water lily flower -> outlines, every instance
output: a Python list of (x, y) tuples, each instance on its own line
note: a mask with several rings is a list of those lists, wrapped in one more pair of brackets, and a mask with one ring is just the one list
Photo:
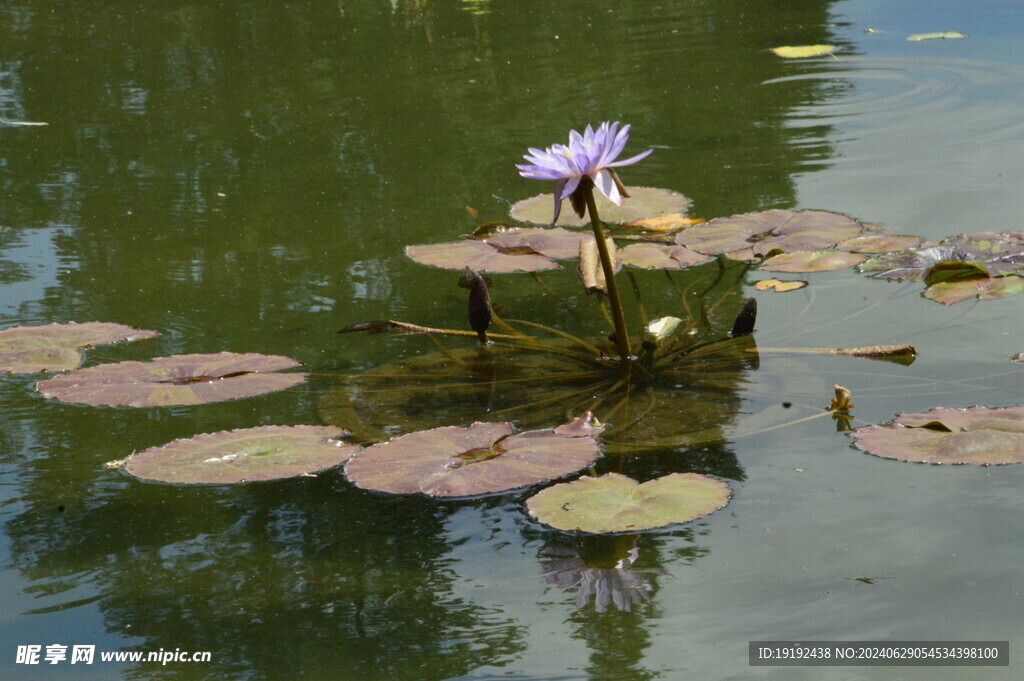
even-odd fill
[(521, 176), (531, 179), (555, 181), (553, 224), (559, 218), (563, 198), (569, 198), (577, 215), (584, 217), (586, 209), (586, 192), (595, 187), (614, 204), (622, 206), (622, 198), (629, 196), (614, 168), (633, 164), (648, 156), (653, 148), (625, 160), (615, 161), (627, 143), (630, 126), (626, 125), (619, 129), (619, 122), (612, 123), (605, 121), (595, 131), (589, 124), (582, 135), (575, 130), (569, 131), (569, 145), (556, 144), (542, 150), (530, 147), (524, 158), (531, 163), (516, 165)]

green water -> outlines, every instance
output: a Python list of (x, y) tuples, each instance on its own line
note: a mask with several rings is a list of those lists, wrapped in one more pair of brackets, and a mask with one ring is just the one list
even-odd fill
[[(887, 461), (856, 452), (828, 419), (627, 462), (645, 477), (685, 468), (728, 476), (736, 494), (727, 508), (697, 523), (639, 536), (637, 561), (651, 597), (627, 612), (597, 610), (549, 581), (558, 563), (601, 548), (546, 529), (525, 515), (522, 492), (461, 503), (382, 497), (355, 490), (339, 473), (272, 483), (196, 488), (141, 483), (102, 464), (182, 436), (257, 425), (317, 423), (322, 395), (350, 374), (431, 351), (420, 339), (336, 334), (358, 320), (391, 318), (438, 326), (464, 326), (465, 294), (455, 274), (414, 264), (403, 256), (404, 245), (455, 239), (484, 221), (506, 219), (508, 203), (549, 189), (519, 177), (513, 167), (527, 148), (561, 142), (568, 129), (613, 119), (634, 125), (627, 154), (654, 147), (654, 155), (621, 173), (628, 184), (673, 188), (692, 197), (692, 214), (708, 217), (772, 208), (826, 208), (930, 238), (982, 230), (1019, 229), (1024, 59), (1015, 9), (1001, 2), (637, 2), (600, 6), (585, 2), (366, 0), (358, 2), (0, 3), (0, 118), (49, 124), (0, 127), (0, 304), (0, 327), (98, 319), (160, 331), (157, 340), (89, 350), (87, 364), (224, 350), (281, 354), (299, 359), (313, 378), (297, 390), (220, 404), (143, 410), (95, 408), (42, 400), (32, 389), (37, 376), (6, 376), (0, 386), (0, 679), (352, 679), (960, 679), (963, 669), (750, 668), (746, 642), (766, 639), (1009, 640), (1013, 655), (1023, 642), (1020, 468), (926, 467)], [(914, 343), (922, 355), (911, 368), (840, 358), (762, 355), (760, 368), (729, 384), (726, 423), (791, 402), (794, 419), (827, 406), (835, 382), (851, 388), (861, 422), (884, 422), (896, 411), (1020, 403), (1020, 299), (943, 307), (906, 288), (843, 272), (813, 275), (805, 292), (759, 296), (758, 345), (795, 347)], [(17, 664), (18, 645), (95, 645), (98, 651), (210, 651), (210, 663)], [(491, 297), (513, 314), (578, 332), (576, 322), (526, 277), (495, 276)], [(783, 62), (767, 47), (820, 43), (839, 45), (839, 58)], [(575, 308), (592, 310), (571, 269), (544, 279)], [(962, 30), (967, 40), (906, 43), (905, 34)], [(1013, 667), (980, 671), (986, 680), (1018, 678)], [(641, 283), (657, 291), (661, 277), (641, 275)]]

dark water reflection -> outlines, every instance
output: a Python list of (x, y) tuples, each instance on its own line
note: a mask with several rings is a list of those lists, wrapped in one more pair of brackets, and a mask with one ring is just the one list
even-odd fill
[[(682, 189), (704, 217), (777, 207), (829, 207), (874, 220), (905, 218), (901, 231), (971, 231), (912, 210), (952, 182), (936, 144), (948, 122), (968, 115), (966, 189), (993, 190), (986, 200), (965, 190), (942, 205), (993, 218), (1008, 192), (978, 171), (984, 150), (1000, 146), (1000, 173), (1009, 172), (1020, 129), (1006, 122), (1019, 103), (1000, 94), (1020, 69), (934, 53), (915, 63), (860, 54), (870, 48), (843, 12), (865, 11), (859, 3), (668, 2), (599, 6), (574, 2), (360, 2), (3, 3), (0, 12), (0, 119), (49, 122), (48, 127), (0, 127), (0, 226), (0, 326), (98, 319), (160, 330), (158, 340), (89, 351), (89, 363), (185, 352), (254, 351), (295, 356), (316, 376), (308, 388), (226, 404), (153, 410), (93, 409), (42, 401), (31, 390), (36, 377), (5, 377), (0, 389), (0, 515), (6, 539), (0, 550), (0, 676), (7, 678), (138, 678), (223, 679), (676, 678), (684, 669), (701, 678), (745, 678), (747, 641), (770, 631), (777, 637), (956, 636), (935, 624), (952, 618), (935, 593), (949, 593), (974, 633), (1004, 640), (1018, 613), (1014, 577), (1021, 550), (991, 538), (1012, 536), (1014, 472), (914, 470), (850, 454), (826, 425), (622, 461), (651, 477), (685, 466), (730, 477), (738, 489), (733, 505), (695, 526), (633, 538), (652, 590), (628, 612), (580, 607), (544, 574), (555, 552), (581, 551), (578, 541), (530, 522), (522, 509), (523, 494), (456, 503), (384, 498), (355, 490), (336, 473), (279, 483), (195, 489), (145, 484), (104, 468), (103, 463), (181, 436), (264, 424), (316, 422), (326, 388), (350, 373), (422, 354), (416, 340), (335, 335), (338, 328), (365, 319), (398, 318), (436, 326), (461, 325), (465, 300), (452, 275), (405, 261), (403, 245), (453, 239), (485, 220), (505, 219), (508, 202), (542, 191), (516, 175), (513, 165), (526, 148), (557, 142), (568, 128), (615, 118), (634, 124), (632, 147), (657, 151), (625, 174), (628, 183)], [(931, 408), (937, 400), (1012, 401), (1020, 379), (988, 356), (1008, 357), (1013, 308), (998, 304), (954, 318), (851, 273), (811, 286), (825, 317), (839, 321), (882, 295), (894, 297), (879, 317), (817, 329), (804, 312), (816, 298), (764, 299), (764, 341), (845, 345), (924, 340), (932, 353), (910, 372), (821, 361), (768, 363), (723, 388), (723, 430), (785, 397), (810, 414), (838, 381), (853, 381), (861, 419), (882, 420), (898, 408)], [(14, 665), (17, 644), (96, 644), (109, 650), (210, 650), (212, 665)], [(512, 277), (496, 277), (491, 294), (518, 316), (581, 332), (540, 290)], [(784, 62), (763, 51), (772, 45), (826, 43), (842, 46), (845, 61)], [(887, 591), (837, 592), (882, 559)], [(590, 309), (565, 272), (545, 280), (575, 307)], [(896, 138), (939, 153), (918, 158), (890, 150)], [(948, 81), (950, 70), (966, 77), (946, 91), (918, 73)], [(989, 106), (961, 104), (993, 83)], [(915, 582), (917, 563), (948, 566)], [(964, 489), (988, 491), (980, 512)], [(966, 342), (980, 350), (961, 365)]]

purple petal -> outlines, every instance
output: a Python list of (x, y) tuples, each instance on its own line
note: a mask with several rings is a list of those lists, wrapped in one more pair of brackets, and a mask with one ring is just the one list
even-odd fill
[(622, 199), (611, 172), (604, 170), (600, 170), (591, 176), (597, 189), (616, 205), (622, 206)]
[(644, 152), (628, 159), (606, 164), (606, 167), (618, 167), (633, 164), (645, 158), (653, 152), (653, 149), (649, 149)]
[(554, 193), (554, 216), (552, 220), (552, 225), (556, 224), (559, 217), (563, 199), (562, 200), (561, 191), (564, 186), (565, 181), (556, 182)]
[(577, 188), (581, 180), (581, 176), (574, 176), (576, 177), (569, 178), (562, 183), (564, 187), (561, 192), (560, 199), (563, 199), (571, 195)]

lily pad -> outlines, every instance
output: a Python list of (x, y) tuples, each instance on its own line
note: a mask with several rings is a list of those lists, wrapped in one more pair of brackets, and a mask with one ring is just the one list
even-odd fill
[(341, 429), (324, 426), (264, 426), (252, 428), (204, 434), (178, 440), (134, 454), (124, 464), (125, 471), (139, 478), (179, 484), (221, 484), (278, 479), (307, 475), (336, 466), (346, 461), (359, 450), (358, 446), (343, 443), (337, 438), (346, 433)]
[(102, 365), (74, 371), (37, 383), (37, 389), (44, 397), (96, 406), (123, 406), (144, 407), (199, 404), (247, 397), (289, 388), (304, 381), (305, 373), (272, 373), (302, 365), (298, 361), (285, 357), (252, 353), (244, 354), (223, 352), (215, 354), (196, 354), (161, 357), (149, 362), (132, 361)]
[(636, 243), (625, 247), (619, 251), (618, 258), (621, 263), (635, 267), (646, 269), (681, 269), (708, 261), (711, 257), (680, 245), (662, 245), (650, 243)]
[(866, 256), (853, 252), (829, 250), (821, 250), (812, 252), (801, 252), (785, 253), (768, 258), (761, 264), (760, 269), (770, 271), (801, 273), (840, 270), (865, 262)]
[(857, 448), (877, 456), (911, 462), (986, 465), (1024, 462), (1024, 407), (1018, 406), (998, 408), (977, 406), (968, 408), (936, 408), (924, 413), (902, 413), (886, 426), (871, 425), (852, 432)]
[(0, 372), (33, 373), (43, 371), (56, 372), (74, 369), (82, 363), (82, 357), (76, 349), (94, 346), (147, 339), (160, 335), (154, 331), (136, 329), (122, 324), (99, 322), (80, 323), (71, 322), (34, 326), (22, 326), (0, 330)]
[(778, 56), (785, 58), (807, 58), (832, 54), (837, 49), (835, 45), (822, 44), (816, 45), (794, 46), (782, 46), (769, 49)]
[(592, 238), (592, 232), (574, 232), (559, 227), (554, 228), (515, 228), (487, 238), (486, 243), (504, 251), (514, 252), (518, 249), (531, 249), (536, 252), (553, 259), (573, 260), (578, 257), (580, 246), (580, 241), (585, 238)]
[(945, 32), (939, 32), (915, 34), (908, 36), (905, 40), (915, 42), (942, 39), (961, 39), (969, 37), (965, 34), (958, 31), (947, 31)]
[(467, 497), (516, 489), (574, 473), (592, 463), (601, 453), (592, 434), (599, 431), (584, 423), (571, 424), (558, 432), (554, 429), (531, 431), (515, 434), (510, 423), (496, 423), (476, 423), (467, 427), (449, 426), (411, 433), (368, 447), (345, 466), (348, 479), (361, 488), (394, 494), (424, 494), (437, 497)]
[(924, 239), (918, 236), (904, 235), (873, 234), (860, 236), (840, 242), (836, 247), (836, 249), (869, 254), (875, 254), (895, 252), (917, 247), (924, 243)]
[(908, 249), (871, 258), (859, 267), (859, 271), (871, 274), (874, 278), (919, 281), (924, 282), (933, 268), (943, 262), (972, 263), (992, 275), (1024, 273), (1024, 232), (983, 232), (951, 236), (929, 246)]
[(475, 240), (464, 241), (406, 247), (406, 255), (418, 263), (446, 269), (462, 271), (467, 267), (478, 272), (503, 273), (540, 271), (560, 268), (557, 264), (532, 248), (510, 249), (502, 249), (485, 241)]
[[(606, 223), (623, 223), (678, 213), (685, 213), (689, 205), (689, 199), (680, 193), (665, 189), (645, 187), (628, 187), (629, 197), (624, 200), (622, 206), (617, 206), (598, 192), (595, 192), (595, 202), (601, 220)], [(553, 214), (553, 196), (551, 192), (519, 201), (510, 208), (511, 218), (524, 222), (549, 225)], [(581, 226), (590, 223), (589, 217), (581, 219), (572, 210), (563, 210), (556, 224), (568, 226)]]
[(709, 514), (726, 505), (730, 499), (731, 491), (726, 483), (709, 477), (692, 473), (675, 473), (641, 484), (621, 474), (611, 473), (596, 478), (585, 476), (573, 482), (559, 484), (544, 490), (527, 500), (529, 513), (543, 523), (564, 531), (578, 531), (599, 534), (617, 532), (634, 532), (690, 521)]
[(773, 290), (776, 292), (786, 292), (800, 289), (805, 287), (809, 284), (804, 281), (781, 281), (777, 279), (771, 279), (767, 280), (762, 280), (755, 282), (755, 287), (759, 290)]
[(681, 213), (675, 213), (666, 215), (627, 222), (625, 226), (638, 228), (650, 232), (673, 232), (698, 224), (706, 222), (704, 218), (689, 217)]
[(740, 258), (747, 259), (764, 256), (776, 250), (787, 252), (820, 250), (834, 247), (837, 243), (860, 235), (865, 227), (857, 221), (839, 213), (818, 210), (794, 211), (774, 209), (755, 213), (740, 214), (725, 218), (719, 218), (682, 230), (675, 238), (675, 243), (709, 255), (750, 250)]
[(1024, 292), (1024, 277), (1014, 275), (985, 278), (980, 278), (958, 281), (948, 281), (931, 285), (923, 293), (924, 297), (948, 305), (970, 299), (977, 298), (981, 300), (989, 300), (1008, 297)]

